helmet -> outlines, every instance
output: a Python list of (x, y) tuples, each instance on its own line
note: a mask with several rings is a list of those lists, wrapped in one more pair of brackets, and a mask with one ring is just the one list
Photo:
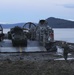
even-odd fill
[(40, 24), (44, 24), (45, 22), (45, 20), (40, 20), (39, 22)]
[(41, 24), (47, 24), (49, 23), (45, 20), (43, 19), (38, 22)]

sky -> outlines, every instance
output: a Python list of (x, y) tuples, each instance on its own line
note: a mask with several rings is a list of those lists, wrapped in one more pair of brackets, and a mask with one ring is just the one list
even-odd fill
[(28, 22), (37, 22), (35, 23), (39, 22), (40, 19), (46, 19), (50, 17), (60, 18), (62, 19), (73, 20), (74, 22), (74, 0), (0, 0), (0, 23), (13, 23)]

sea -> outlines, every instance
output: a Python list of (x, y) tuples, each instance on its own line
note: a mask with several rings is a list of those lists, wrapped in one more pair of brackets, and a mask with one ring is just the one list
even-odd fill
[(59, 28), (61, 29), (57, 28), (52, 30), (54, 30), (54, 38), (55, 40), (59, 40), (69, 42), (74, 43), (74, 28)]
[[(54, 32), (54, 40), (59, 40), (69, 42), (74, 43), (74, 28), (53, 28)], [(11, 29), (4, 29), (3, 32), (6, 33)]]

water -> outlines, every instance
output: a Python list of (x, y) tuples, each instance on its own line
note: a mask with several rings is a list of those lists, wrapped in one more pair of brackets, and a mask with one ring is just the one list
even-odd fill
[(62, 28), (64, 29), (61, 28), (59, 29), (54, 29), (54, 39), (56, 40), (60, 40), (69, 42), (74, 43), (74, 28)]
[(11, 30), (9, 29), (5, 29), (4, 28), (3, 33), (6, 33)]

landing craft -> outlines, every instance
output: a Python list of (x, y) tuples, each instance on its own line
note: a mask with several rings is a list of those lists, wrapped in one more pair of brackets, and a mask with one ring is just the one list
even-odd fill
[[(37, 25), (31, 22), (25, 23), (23, 26), (23, 27), (16, 26), (10, 29), (11, 30), (7, 33), (8, 37), (6, 37), (12, 41), (12, 45), (15, 46), (21, 46), (21, 45), (23, 46), (27, 46), (28, 40), (31, 41), (32, 41), (32, 44), (34, 40), (35, 41), (39, 42), (40, 46), (41, 46), (45, 47), (47, 51), (56, 51), (57, 50), (54, 39), (54, 33), (53, 29), (49, 26), (46, 20), (40, 20), (38, 24)], [(2, 39), (3, 29), (0, 25), (1, 29), (0, 27), (1, 32), (0, 35), (0, 41)]]

